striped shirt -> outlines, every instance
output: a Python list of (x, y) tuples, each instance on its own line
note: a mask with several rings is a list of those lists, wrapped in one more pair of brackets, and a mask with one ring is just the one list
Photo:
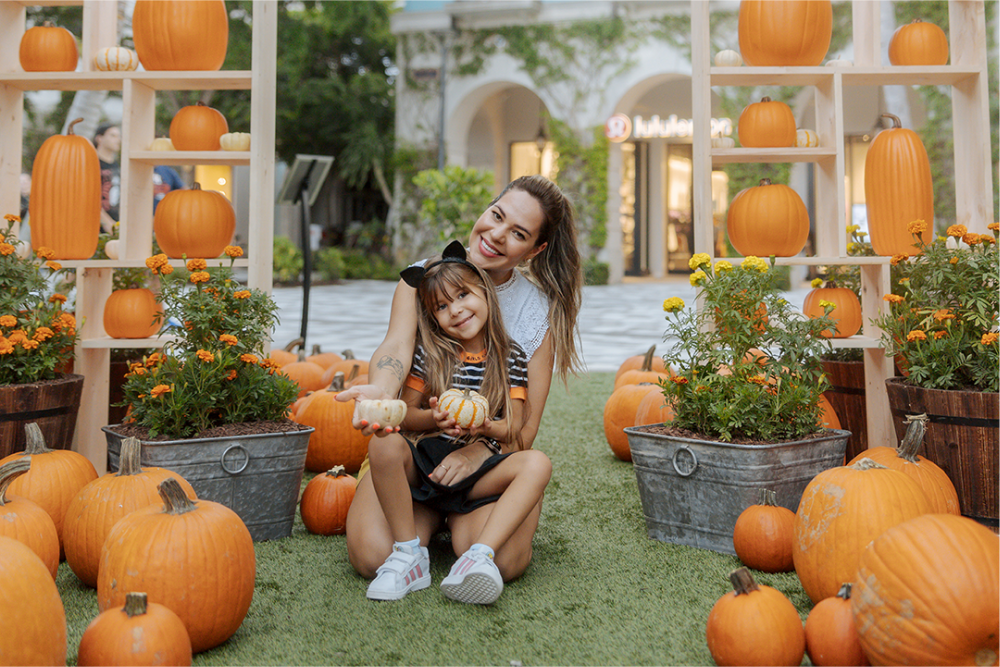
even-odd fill
[[(485, 369), (486, 351), (476, 354), (470, 354), (463, 352), (452, 379), (451, 388), (461, 389), (480, 390)], [(525, 400), (527, 395), (527, 359), (521, 347), (511, 340), (510, 353), (508, 359), (508, 373), (511, 386), (510, 391), (511, 398)], [(411, 366), (411, 372), (406, 382), (407, 386), (424, 393), (426, 376), (425, 367), (425, 355), (422, 347), (418, 344), (415, 350)]]

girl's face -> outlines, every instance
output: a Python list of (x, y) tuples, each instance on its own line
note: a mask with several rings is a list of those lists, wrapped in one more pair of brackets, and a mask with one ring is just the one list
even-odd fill
[(489, 314), (487, 302), (481, 288), (466, 284), (459, 288), (445, 283), (437, 293), (433, 310), (434, 317), (444, 334), (460, 343), (466, 352), (475, 353), (481, 352), (485, 346), (485, 337), (483, 333)]
[(512, 189), (486, 210), (476, 222), (471, 232), (468, 259), (489, 273), (494, 282), (501, 283), (509, 278), (513, 269), (523, 261), (532, 258), (544, 249), (548, 243), (538, 244), (543, 222), (543, 212), (537, 200), (525, 191)]

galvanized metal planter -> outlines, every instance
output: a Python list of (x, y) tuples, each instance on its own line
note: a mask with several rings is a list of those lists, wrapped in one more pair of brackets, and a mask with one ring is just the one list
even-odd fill
[[(221, 503), (235, 511), (245, 523), (254, 541), (282, 538), (291, 535), (303, 474), (309, 438), (314, 429), (229, 437), (162, 441), (142, 441), (140, 465), (161, 467), (177, 472), (191, 484), (199, 498)], [(108, 447), (108, 471), (117, 471), (123, 437), (114, 431), (115, 426), (104, 426)]]
[(732, 536), (737, 518), (745, 508), (757, 502), (758, 489), (766, 488), (775, 491), (778, 504), (795, 511), (806, 485), (819, 472), (843, 464), (849, 431), (828, 429), (825, 437), (763, 445), (747, 445), (678, 437), (653, 431), (656, 425), (626, 428), (649, 537), (661, 541), (687, 545), (735, 555)]

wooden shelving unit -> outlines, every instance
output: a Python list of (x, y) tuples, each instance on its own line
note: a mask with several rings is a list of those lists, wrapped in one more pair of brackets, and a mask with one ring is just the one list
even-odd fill
[(888, 307), (880, 297), (890, 292), (889, 257), (848, 257), (846, 250), (847, 211), (843, 183), (846, 171), (843, 115), (845, 86), (922, 85), (951, 85), (954, 127), (957, 222), (983, 234), (994, 213), (989, 143), (990, 129), (989, 119), (985, 9), (980, 0), (953, 0), (949, 3), (950, 65), (929, 67), (896, 67), (888, 65), (887, 44), (880, 44), (880, 3), (863, 0), (852, 1), (854, 65), (850, 67), (716, 67), (712, 65), (710, 22), (712, 3), (692, 0), (692, 102), (694, 118), (711, 118), (711, 90), (713, 86), (758, 86), (771, 85), (813, 87), (819, 147), (807, 149), (711, 149), (709, 123), (695, 123), (693, 141), (695, 251), (707, 253), (714, 260), (713, 220), (710, 176), (713, 164), (736, 163), (810, 162), (815, 164), (815, 257), (778, 258), (778, 265), (860, 265), (862, 280), (861, 300), (864, 325), (861, 335), (835, 342), (836, 347), (861, 347), (864, 352), (869, 443), (895, 443), (884, 379), (894, 376), (893, 364), (878, 344), (880, 333), (870, 322)]
[[(24, 92), (40, 90), (106, 90), (122, 92), (124, 111), (122, 123), (120, 260), (66, 260), (62, 264), (77, 271), (76, 313), (82, 338), (76, 349), (75, 372), (84, 375), (85, 381), (73, 448), (87, 456), (101, 473), (106, 469), (106, 443), (101, 427), (108, 424), (110, 349), (115, 348), (159, 348), (168, 337), (134, 340), (110, 339), (103, 330), (103, 307), (112, 289), (112, 273), (115, 268), (144, 267), (153, 241), (153, 166), (158, 165), (249, 165), (251, 184), (247, 258), (236, 262), (247, 270), (249, 286), (270, 292), (272, 280), (277, 9), (276, 0), (254, 0), (251, 71), (118, 72), (92, 71), (91, 56), (100, 48), (117, 44), (117, 3), (98, 0), (27, 0), (23, 2), (0, 2), (0, 106), (5, 112), (0, 120), (0, 205), (6, 213), (19, 210), (18, 178), (21, 168)], [(168, 90), (251, 90), (251, 150), (246, 152), (155, 152), (147, 150), (154, 139), (156, 92)], [(83, 5), (82, 63), (86, 71), (29, 73), (20, 68), (17, 51), (25, 27), (26, 5)]]

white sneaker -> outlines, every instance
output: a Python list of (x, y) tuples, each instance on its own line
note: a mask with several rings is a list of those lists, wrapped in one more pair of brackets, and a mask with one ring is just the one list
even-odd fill
[(441, 582), (441, 590), (446, 597), (461, 602), (477, 604), (491, 604), (498, 599), (503, 589), (502, 577), (492, 558), (484, 552), (471, 550), (463, 554), (450, 570), (449, 575)]
[(413, 550), (408, 547), (394, 546), (393, 551), (382, 566), (378, 567), (376, 576), (367, 589), (367, 598), (377, 600), (399, 600), (406, 596), (408, 592), (429, 588), (431, 581), (428, 550), (423, 546)]

